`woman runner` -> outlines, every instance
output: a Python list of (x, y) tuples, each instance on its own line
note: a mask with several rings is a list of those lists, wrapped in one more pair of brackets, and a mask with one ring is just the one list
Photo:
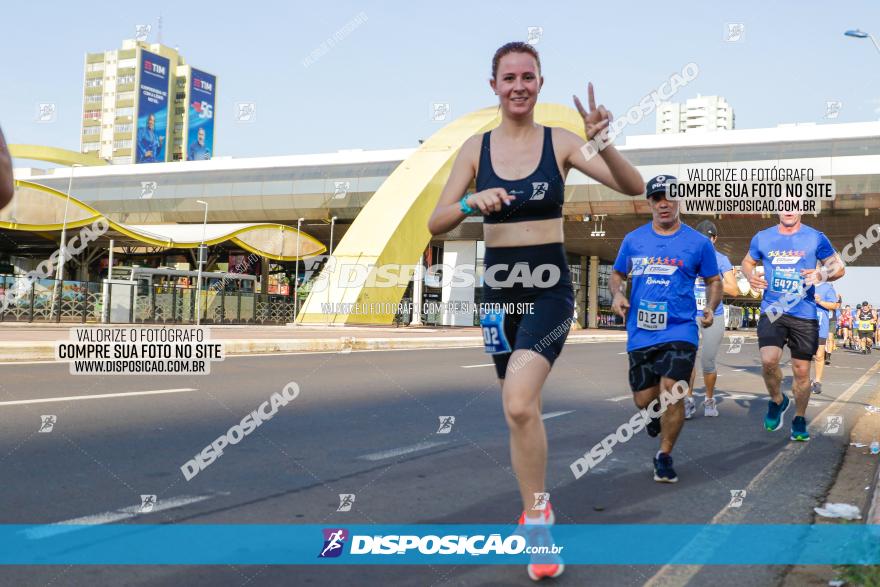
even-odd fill
[[(481, 317), (487, 349), (492, 354), (501, 388), (504, 413), (510, 432), (511, 458), (524, 507), (519, 523), (533, 526), (553, 524), (554, 515), (545, 492), (547, 441), (541, 414), (541, 389), (570, 329), (573, 310), (573, 293), (564, 246), (562, 207), (566, 173), (573, 167), (613, 190), (633, 196), (643, 193), (644, 184), (639, 172), (610, 145), (588, 160), (584, 154), (585, 141), (563, 128), (542, 127), (534, 122), (534, 108), (543, 83), (538, 52), (529, 44), (514, 41), (499, 48), (493, 58), (490, 85), (499, 100), (501, 123), (495, 130), (469, 138), (461, 148), (427, 228), (436, 236), (452, 230), (471, 214), (482, 214), (485, 245), (483, 302), (498, 306)], [(613, 116), (600, 104), (597, 108), (591, 83), (588, 87), (588, 111), (573, 97), (589, 139), (605, 133)], [(534, 559), (527, 569), (532, 580), (559, 576), (565, 567), (560, 560), (538, 564)], [(524, 268), (527, 276), (548, 275), (536, 267), (552, 267), (553, 286), (533, 287), (535, 279), (521, 278)], [(531, 312), (505, 312), (517, 302), (532, 303)], [(475, 179), (477, 193), (464, 193)]]

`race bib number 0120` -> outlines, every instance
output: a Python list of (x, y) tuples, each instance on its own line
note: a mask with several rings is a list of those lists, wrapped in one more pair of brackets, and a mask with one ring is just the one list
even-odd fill
[(637, 315), (637, 327), (641, 329), (655, 331), (667, 329), (667, 319), (668, 315), (667, 308), (667, 302), (655, 302), (640, 300)]

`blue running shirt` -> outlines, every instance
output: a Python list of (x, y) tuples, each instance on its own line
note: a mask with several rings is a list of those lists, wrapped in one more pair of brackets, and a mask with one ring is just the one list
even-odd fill
[[(819, 323), (819, 338), (827, 338), (829, 333), (830, 319), (834, 311), (825, 309), (817, 304), (817, 316)], [(830, 283), (823, 283), (815, 286), (815, 291), (822, 301), (832, 303), (837, 303), (837, 294), (833, 287)]]
[(779, 233), (778, 225), (766, 229), (754, 235), (749, 248), (749, 255), (756, 261), (761, 261), (764, 266), (764, 278), (769, 286), (764, 292), (760, 311), (765, 314), (771, 305), (789, 315), (803, 319), (816, 320), (815, 286), (811, 286), (804, 291), (804, 282), (800, 272), (805, 269), (815, 269), (819, 260), (823, 260), (833, 256), (835, 252), (828, 238), (821, 232), (803, 224), (795, 234), (785, 235)]
[(671, 235), (658, 235), (649, 223), (627, 234), (623, 241), (613, 269), (618, 272), (629, 276), (632, 283), (626, 322), (628, 335), (627, 352), (669, 342), (686, 342), (698, 346), (698, 327), (696, 321), (696, 302), (693, 285), (697, 276), (708, 278), (719, 274), (715, 251), (709, 239), (697, 231), (683, 224), (677, 232)]

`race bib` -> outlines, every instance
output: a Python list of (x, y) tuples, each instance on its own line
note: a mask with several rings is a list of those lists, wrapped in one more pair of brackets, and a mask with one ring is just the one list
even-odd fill
[(779, 294), (794, 294), (801, 295), (803, 291), (803, 278), (794, 270), (783, 270), (777, 269), (773, 272), (769, 288), (771, 292)]
[(861, 320), (863, 321), (858, 321), (858, 329), (867, 331), (869, 330), (873, 330), (873, 326), (871, 321), (865, 321)]
[(503, 309), (495, 310), (491, 309), (483, 312), (480, 323), (481, 324), (484, 341), (485, 352), (491, 354), (500, 354), (512, 352), (510, 346), (504, 332), (504, 314)]
[(701, 311), (705, 308), (707, 300), (706, 293), (706, 288), (701, 278), (697, 280), (694, 290), (697, 308), (698, 311)]
[(660, 330), (665, 330), (667, 326), (667, 302), (653, 302), (640, 299), (637, 316), (637, 327), (642, 329), (655, 331)]

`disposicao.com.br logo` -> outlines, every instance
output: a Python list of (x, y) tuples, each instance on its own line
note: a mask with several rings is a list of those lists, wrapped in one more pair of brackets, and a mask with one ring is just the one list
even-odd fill
[(504, 537), (499, 533), (470, 535), (380, 535), (349, 535), (347, 530), (341, 528), (323, 529), (323, 545), (318, 558), (339, 557), (344, 551), (346, 542), (350, 537), (349, 555), (405, 555), (409, 554), (432, 555), (469, 555), (473, 556), (490, 555), (559, 554), (564, 547), (553, 544), (530, 546), (526, 537), (516, 534)]

